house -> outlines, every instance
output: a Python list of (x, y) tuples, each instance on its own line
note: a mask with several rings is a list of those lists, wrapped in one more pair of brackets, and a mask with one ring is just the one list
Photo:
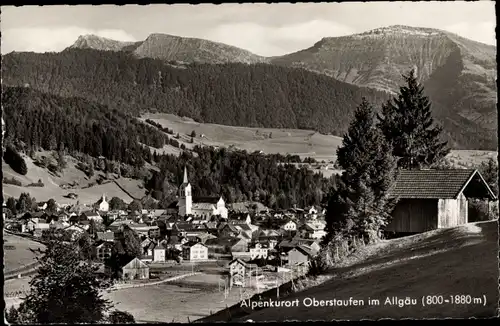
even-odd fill
[(69, 214), (65, 212), (62, 212), (58, 214), (58, 220), (62, 222), (69, 222)]
[(161, 236), (160, 232), (160, 228), (157, 226), (151, 226), (148, 231), (148, 236), (153, 239), (158, 238)]
[(232, 224), (236, 229), (238, 231), (238, 235), (242, 235), (246, 237), (244, 238), (251, 239), (252, 239), (253, 230), (252, 229), (248, 224), (244, 223), (239, 223), (241, 224)]
[(85, 220), (93, 220), (97, 221), (102, 222), (102, 218), (97, 212), (89, 211), (84, 211), (80, 216), (80, 221)]
[(325, 227), (325, 225), (319, 221), (315, 220), (317, 221), (311, 221), (307, 222), (302, 226), (299, 229), (306, 238), (315, 239), (319, 239), (323, 238), (326, 234)]
[(231, 215), (228, 221), (230, 223), (241, 224), (239, 223), (251, 224), (251, 219), (250, 214), (246, 213), (237, 213)]
[(123, 276), (122, 274), (123, 279), (127, 279), (131, 280), (136, 279), (149, 279), (149, 267), (143, 262), (137, 258), (133, 258), (129, 263), (122, 267)]
[(296, 231), (297, 229), (297, 223), (291, 219), (286, 222), (286, 223), (281, 226), (281, 230), (282, 229), (286, 231)]
[(218, 229), (217, 222), (206, 222), (204, 225), (206, 229), (207, 232), (214, 235), (218, 233)]
[[(132, 223), (129, 225), (132, 230), (133, 230), (139, 235), (148, 236), (151, 229), (155, 229), (153, 230), (160, 229), (156, 226), (148, 226), (147, 224), (141, 223)], [(157, 232), (155, 231), (154, 231), (155, 233)]]
[(304, 245), (299, 245), (290, 250), (287, 255), (288, 260), (288, 264), (291, 268), (295, 265), (305, 264), (308, 265), (310, 261), (311, 258), (314, 257), (314, 254), (310, 248)]
[(43, 231), (51, 229), (50, 228), (50, 224), (46, 223), (39, 223), (35, 228), (33, 232), (33, 236), (38, 238), (42, 237), (43, 233)]
[(129, 226), (134, 222), (130, 220), (123, 220), (119, 219), (112, 222), (108, 227), (111, 231), (116, 231), (120, 230), (123, 226), (124, 225), (129, 225)]
[(80, 237), (86, 230), (82, 227), (78, 225), (69, 225), (63, 229), (63, 232), (69, 234), (69, 239), (70, 241), (74, 241)]
[(277, 247), (282, 252), (287, 252), (297, 246), (303, 245), (308, 247), (313, 251), (311, 252), (315, 253), (319, 252), (321, 248), (318, 242), (319, 242), (318, 239), (307, 239), (296, 237), (290, 240), (286, 239), (280, 242)]
[(275, 249), (278, 243), (278, 237), (261, 236), (255, 239), (255, 243), (259, 243), (268, 247), (269, 249), (270, 250)]
[(249, 249), (251, 258), (252, 260), (255, 259), (267, 259), (268, 257), (268, 253), (269, 249), (268, 245), (257, 242), (257, 243), (253, 244), (255, 245)]
[(237, 238), (217, 238), (213, 239), (207, 239), (205, 244), (209, 249), (209, 253), (214, 254), (231, 254), (235, 252), (247, 252), (248, 248), (248, 240)]
[(168, 247), (174, 248), (178, 250), (182, 250), (182, 245), (180, 240), (178, 236), (174, 235), (170, 237), (169, 238), (167, 242)]
[(195, 261), (209, 260), (208, 259), (208, 248), (204, 245), (198, 242), (198, 243), (191, 242), (186, 244), (183, 247), (182, 255), (184, 260)]
[(154, 209), (152, 212), (152, 216), (151, 214), (152, 219), (156, 219), (160, 217), (161, 216), (166, 213), (166, 210), (164, 209)]
[(219, 237), (235, 237), (240, 233), (239, 229), (235, 227), (235, 225), (227, 223), (223, 223), (219, 228)]
[(452, 227), (468, 223), (468, 198), (474, 198), (487, 199), (489, 209), (489, 201), (498, 199), (477, 170), (456, 169), (444, 170), (402, 170), (398, 171), (393, 189), (388, 194), (393, 198), (399, 198), (398, 202), (392, 213), (392, 219), (385, 229), (386, 231), (407, 234), (424, 232), (435, 229)]
[(154, 255), (154, 249), (156, 246), (156, 242), (150, 239), (146, 239), (141, 243), (141, 247), (143, 248), (143, 255), (153, 257)]
[(102, 242), (101, 244), (96, 247), (95, 248), (95, 252), (97, 260), (102, 261), (103, 261), (111, 257), (112, 254), (113, 244), (109, 242)]
[(167, 245), (165, 241), (161, 241), (157, 246), (156, 245), (153, 251), (153, 261), (158, 262), (164, 262), (166, 261), (166, 257)]
[(211, 234), (207, 233), (201, 233), (195, 236), (196, 239), (197, 237), (197, 242), (199, 242), (203, 244), (209, 239), (216, 239), (217, 237)]
[(96, 232), (96, 236), (98, 241), (111, 242), (111, 243), (114, 242), (115, 235), (114, 232), (107, 230), (109, 231), (103, 232)]
[(247, 263), (246, 263), (240, 259), (233, 259), (229, 264), (230, 286), (230, 287), (235, 286), (244, 286), (246, 282), (245, 278), (247, 269)]
[(109, 204), (106, 200), (106, 198), (104, 194), (102, 196), (97, 203), (97, 209), (100, 211), (104, 212), (108, 212), (109, 210)]

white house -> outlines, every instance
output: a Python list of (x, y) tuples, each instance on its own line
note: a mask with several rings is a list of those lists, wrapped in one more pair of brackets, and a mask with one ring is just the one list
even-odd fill
[(265, 245), (260, 243), (256, 243), (254, 247), (249, 249), (250, 253), (251, 259), (267, 259), (268, 255), (268, 252), (269, 248)]
[(290, 220), (283, 225), (282, 224), (282, 229), (286, 231), (296, 231), (297, 229), (297, 223), (292, 220)]
[(208, 248), (204, 245), (200, 243), (187, 243), (183, 248), (183, 259), (186, 260), (193, 261), (197, 261), (208, 260)]
[(154, 248), (153, 253), (153, 261), (158, 262), (165, 262), (166, 260), (166, 244), (165, 246), (163, 242), (161, 242)]
[(324, 224), (316, 221), (317, 222), (309, 222), (304, 224), (301, 228), (307, 238), (314, 239), (320, 239), (324, 237), (326, 235), (325, 226)]

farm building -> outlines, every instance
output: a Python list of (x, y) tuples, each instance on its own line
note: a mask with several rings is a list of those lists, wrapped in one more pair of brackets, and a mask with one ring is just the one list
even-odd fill
[(302, 264), (309, 264), (310, 259), (315, 256), (314, 255), (313, 250), (309, 247), (305, 245), (299, 245), (290, 250), (287, 255), (288, 260), (288, 264), (291, 266)]
[(399, 171), (396, 177), (395, 185), (390, 192), (390, 196), (399, 200), (392, 213), (392, 219), (386, 228), (386, 231), (398, 233), (418, 233), (440, 228), (446, 228), (468, 223), (468, 198), (478, 198), (488, 200), (488, 211), (490, 200), (497, 200), (495, 195), (477, 170), (451, 169), (449, 170), (405, 170)]
[(127, 264), (122, 268), (123, 274), (123, 278), (132, 280), (135, 279), (149, 279), (149, 267), (143, 262), (137, 258), (134, 258)]

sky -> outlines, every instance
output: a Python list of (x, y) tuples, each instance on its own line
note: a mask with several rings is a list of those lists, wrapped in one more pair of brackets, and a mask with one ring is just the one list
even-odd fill
[(467, 2), (463, 1), (437, 2), (359, 2), (331, 3), (225, 4), (219, 5), (207, 4), (197, 5), (179, 4), (175, 5), (157, 4), (143, 6), (133, 5), (119, 6), (109, 5), (93, 6), (89, 5), (69, 6), (1, 6), (1, 54), (15, 51), (28, 51), (41, 52), (60, 51), (74, 43), (79, 35), (92, 34), (122, 41), (141, 41), (154, 32), (180, 36), (201, 38), (236, 46), (264, 56), (282, 55), (310, 47), (322, 38), (349, 35), (392, 25), (404, 25), (442, 29), (479, 42), (496, 45), (495, 32), (496, 21), (494, 1)]

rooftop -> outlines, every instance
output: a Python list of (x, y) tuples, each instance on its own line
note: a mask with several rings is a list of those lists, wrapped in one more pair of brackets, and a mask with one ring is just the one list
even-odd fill
[(402, 170), (398, 171), (393, 189), (389, 193), (390, 196), (405, 199), (455, 199), (462, 192), (467, 196), (496, 199), (493, 193), (477, 170), (463, 169), (454, 169), (430, 170)]

